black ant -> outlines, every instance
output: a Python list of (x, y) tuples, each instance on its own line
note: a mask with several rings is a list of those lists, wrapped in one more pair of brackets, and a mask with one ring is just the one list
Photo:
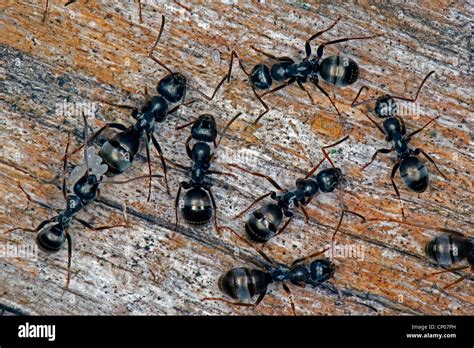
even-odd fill
[[(181, 189), (186, 190), (180, 210), (186, 222), (195, 225), (202, 225), (210, 221), (214, 211), (214, 225), (217, 232), (217, 220), (216, 203), (211, 189), (212, 185), (207, 179), (207, 174), (217, 174), (234, 176), (231, 174), (210, 170), (210, 164), (214, 157), (215, 153), (212, 153), (211, 148), (208, 143), (213, 143), (216, 150), (229, 126), (242, 114), (239, 113), (231, 119), (224, 128), (218, 142), (216, 144), (217, 132), (217, 128), (215, 119), (212, 115), (206, 114), (201, 115), (196, 120), (181, 126), (175, 128), (179, 130), (192, 125), (191, 134), (187, 139), (185, 144), (188, 157), (194, 162), (191, 168), (190, 168), (171, 162), (176, 166), (191, 172), (191, 178), (188, 182), (184, 181), (179, 184), (174, 206), (175, 210), (175, 231), (177, 230), (178, 224), (178, 206), (180, 201)], [(192, 148), (188, 145), (193, 138), (196, 141)]]
[[(298, 178), (295, 184), (295, 188), (291, 190), (285, 190), (273, 179), (269, 176), (257, 172), (253, 172), (234, 164), (228, 164), (231, 166), (258, 177), (264, 178), (281, 193), (279, 194), (273, 191), (263, 195), (254, 200), (250, 206), (237, 215), (234, 219), (239, 218), (251, 208), (256, 203), (270, 196), (277, 203), (270, 203), (253, 212), (249, 217), (245, 225), (245, 229), (248, 236), (253, 242), (260, 243), (265, 243), (285, 230), (294, 217), (293, 209), (300, 208), (307, 221), (309, 217), (304, 207), (309, 204), (315, 195), (320, 191), (326, 193), (333, 192), (338, 186), (342, 178), (342, 173), (340, 169), (335, 167), (326, 150), (339, 144), (348, 139), (348, 135), (342, 139), (331, 145), (326, 146), (322, 148), (325, 157), (313, 168), (308, 172), (304, 178)], [(331, 163), (332, 167), (322, 170), (314, 177), (312, 176), (326, 159)], [(345, 213), (351, 213), (360, 217), (365, 221), (363, 216), (348, 210), (343, 210), (339, 224), (340, 225)], [(285, 224), (279, 228), (284, 216), (289, 218)], [(339, 225), (333, 236), (332, 241), (334, 241)]]
[[(427, 226), (410, 223), (393, 219), (375, 218), (371, 218), (366, 221), (376, 221), (391, 222), (426, 229), (435, 229), (444, 233), (434, 237), (426, 243), (424, 248), (426, 256), (431, 260), (435, 262), (437, 266), (450, 268), (429, 274), (426, 278), (444, 273), (461, 271), (470, 268), (470, 273), (474, 273), (474, 237), (470, 237), (460, 232), (451, 229)], [(441, 288), (445, 290), (465, 280), (470, 275), (466, 274), (460, 277), (455, 281)], [(468, 265), (452, 267), (467, 260)]]
[[(140, 149), (140, 140), (144, 137), (150, 180), (148, 194), (148, 201), (150, 200), (151, 194), (151, 166), (149, 145), (151, 140), (160, 157), (164, 175), (164, 179), (167, 192), (169, 194), (169, 189), (167, 175), (167, 170), (162, 150), (154, 134), (155, 127), (155, 123), (161, 123), (165, 121), (167, 115), (177, 111), (179, 107), (185, 104), (181, 104), (168, 111), (170, 103), (184, 102), (186, 91), (187, 81), (185, 76), (179, 73), (172, 72), (169, 68), (155, 57), (153, 53), (161, 37), (165, 23), (165, 17), (162, 15), (162, 22), (158, 36), (148, 56), (168, 71), (170, 73), (160, 80), (157, 85), (157, 89), (158, 95), (151, 96), (139, 113), (137, 108), (129, 105), (115, 104), (103, 101), (108, 104), (117, 107), (132, 110), (131, 116), (136, 120), (135, 125), (128, 127), (122, 124), (116, 123), (108, 123), (96, 132), (87, 142), (88, 145), (100, 134), (107, 128), (111, 128), (118, 129), (120, 132), (113, 137), (102, 144), (99, 154), (110, 169), (106, 174), (110, 176), (122, 173), (132, 166), (133, 159)], [(225, 75), (210, 98), (197, 89), (197, 91), (200, 95), (210, 101), (214, 98), (217, 92), (225, 80)], [(195, 100), (186, 103), (186, 105), (192, 104)]]
[[(353, 84), (358, 78), (359, 74), (359, 69), (357, 63), (348, 57), (343, 57), (338, 55), (326, 57), (320, 62), (326, 46), (352, 40), (369, 39), (380, 35), (361, 37), (343, 38), (322, 43), (317, 49), (316, 53), (316, 57), (311, 58), (312, 51), (310, 45), (311, 41), (334, 27), (340, 19), (340, 16), (334, 23), (327, 28), (311, 36), (305, 43), (305, 49), (306, 57), (301, 61), (296, 62), (291, 58), (286, 56), (282, 57), (278, 57), (254, 47), (251, 48), (277, 62), (269, 66), (265, 64), (256, 64), (250, 73), (247, 72), (236, 52), (232, 51), (229, 69), (227, 77), (228, 82), (230, 81), (232, 66), (234, 57), (239, 58), (239, 65), (242, 71), (249, 77), (249, 81), (252, 89), (257, 98), (265, 109), (257, 118), (254, 122), (255, 125), (269, 110), (269, 108), (262, 98), (264, 96), (284, 88), (296, 82), (301, 89), (305, 91), (312, 103), (315, 104), (310, 93), (305, 89), (304, 84), (309, 81), (319, 89), (329, 100), (339, 115), (341, 114), (335, 104), (328, 94), (319, 84), (319, 76), (327, 83), (342, 87)], [(283, 83), (272, 89), (271, 88), (273, 80)], [(270, 90), (260, 95), (257, 94), (256, 90)]]
[[(233, 306), (257, 307), (266, 295), (269, 285), (273, 283), (280, 283), (289, 297), (292, 309), (294, 315), (296, 315), (295, 305), (292, 298), (290, 290), (286, 283), (289, 281), (294, 285), (304, 288), (306, 284), (314, 287), (324, 283), (333, 277), (336, 270), (336, 265), (331, 261), (327, 259), (317, 259), (313, 261), (308, 265), (302, 263), (310, 259), (323, 254), (329, 250), (329, 247), (305, 257), (294, 260), (289, 266), (282, 263), (276, 262), (269, 257), (262, 251), (255, 247), (247, 240), (228, 227), (219, 227), (220, 230), (228, 229), (241, 240), (253, 248), (262, 256), (266, 263), (262, 263), (250, 260), (259, 269), (252, 269), (244, 267), (233, 268), (221, 276), (218, 281), (218, 287), (222, 293), (237, 301), (235, 302), (222, 298), (203, 298), (202, 301), (222, 301)], [(242, 302), (258, 295), (256, 302), (252, 303)]]
[[(68, 231), (70, 225), (73, 219), (81, 224), (90, 230), (97, 231), (119, 227), (127, 227), (127, 225), (121, 224), (109, 226), (94, 227), (89, 223), (77, 217), (76, 214), (97, 198), (100, 193), (100, 186), (104, 184), (124, 184), (139, 179), (148, 178), (148, 176), (143, 176), (137, 177), (123, 181), (104, 181), (103, 176), (108, 171), (108, 166), (102, 162), (102, 158), (96, 155), (94, 147), (84, 148), (84, 163), (76, 166), (66, 178), (68, 161), (69, 135), (63, 159), (63, 171), (62, 190), (63, 196), (66, 202), (66, 209), (61, 211), (55, 216), (40, 223), (35, 229), (31, 229), (22, 227), (16, 227), (4, 232), (8, 233), (18, 230), (29, 232), (37, 233), (36, 238), (37, 243), (40, 248), (48, 252), (58, 252), (66, 241), (68, 248), (68, 262), (66, 287), (69, 287), (72, 250), (72, 238)], [(24, 189), (19, 182), (17, 184), (26, 197), (28, 201), (43, 206), (45, 205), (34, 200)], [(84, 134), (87, 139), (87, 127)], [(153, 175), (153, 177), (161, 177), (161, 175)]]
[(441, 176), (447, 179), (445, 175), (441, 172), (432, 158), (424, 151), (420, 148), (412, 149), (408, 145), (413, 136), (423, 130), (430, 124), (441, 116), (434, 117), (422, 127), (412, 132), (407, 135), (405, 126), (402, 118), (397, 115), (398, 108), (395, 99), (413, 102), (417, 100), (420, 91), (426, 81), (435, 71), (431, 71), (423, 80), (418, 89), (414, 98), (386, 95), (376, 98), (371, 98), (355, 103), (363, 89), (369, 89), (365, 86), (362, 86), (352, 104), (353, 107), (373, 101), (376, 101), (374, 112), (378, 118), (384, 119), (382, 126), (365, 113), (364, 114), (377, 128), (385, 137), (386, 142), (392, 142), (392, 147), (389, 149), (378, 149), (372, 157), (371, 161), (364, 165), (362, 171), (373, 162), (379, 153), (387, 154), (396, 150), (397, 156), (397, 160), (392, 169), (391, 174), (391, 182), (400, 202), (402, 216), (404, 216), (404, 210), (399, 191), (394, 180), (395, 173), (400, 169), (400, 175), (403, 182), (410, 190), (417, 192), (424, 192), (428, 186), (429, 180), (428, 172), (425, 166), (417, 156), (421, 153), (432, 163)]

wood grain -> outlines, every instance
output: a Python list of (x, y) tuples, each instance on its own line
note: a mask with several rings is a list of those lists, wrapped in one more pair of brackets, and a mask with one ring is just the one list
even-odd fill
[[(441, 116), (427, 131), (419, 134), (412, 144), (429, 152), (449, 179), (443, 179), (429, 163), (430, 189), (420, 195), (403, 188), (397, 176), (408, 220), (432, 227), (446, 226), (472, 236), (473, 170), (472, 152), (473, 98), (472, 64), (470, 57), (472, 7), (464, 1), (379, 2), (336, 3), (266, 2), (193, 2), (185, 4), (142, 0), (143, 23), (139, 22), (136, 1), (80, 1), (65, 8), (61, 1), (51, 1), (46, 23), (41, 23), (44, 1), (1, 2), (0, 193), (0, 230), (19, 225), (32, 228), (65, 206), (60, 192), (61, 158), (69, 131), (74, 145), (82, 144), (84, 127), (80, 115), (58, 114), (60, 103), (97, 103), (98, 111), (89, 121), (94, 130), (108, 122), (133, 123), (128, 113), (99, 102), (105, 100), (140, 106), (145, 101), (144, 86), (152, 93), (165, 72), (147, 56), (158, 32), (162, 13), (168, 19), (156, 55), (175, 70), (185, 73), (191, 83), (189, 98), (198, 97), (197, 88), (209, 95), (225, 73), (231, 50), (236, 49), (247, 67), (267, 59), (251, 49), (252, 45), (277, 54), (303, 58), (304, 40), (342, 15), (342, 21), (321, 39), (380, 34), (378, 38), (327, 47), (327, 54), (342, 53), (357, 61), (362, 72), (359, 81), (346, 89), (325, 85), (344, 115), (337, 117), (327, 99), (316, 90), (310, 90), (317, 105), (312, 105), (303, 91), (291, 86), (265, 99), (272, 108), (257, 127), (249, 126), (262, 109), (236, 64), (232, 80), (211, 103), (199, 102), (183, 108), (159, 125), (156, 134), (168, 158), (186, 165), (190, 162), (183, 147), (188, 131), (178, 132), (173, 128), (203, 113), (213, 113), (221, 127), (240, 110), (244, 113), (223, 141), (213, 168), (234, 172), (236, 179), (216, 177), (214, 184), (219, 223), (243, 233), (243, 219), (233, 220), (233, 216), (260, 195), (272, 189), (268, 183), (226, 166), (231, 162), (271, 175), (288, 189), (322, 157), (320, 148), (348, 134), (351, 138), (330, 154), (347, 178), (342, 191), (319, 195), (308, 208), (310, 222), (306, 223), (300, 213), (284, 234), (269, 242), (264, 251), (283, 263), (307, 255), (328, 245), (343, 205), (368, 217), (400, 218), (400, 210), (389, 179), (394, 156), (382, 157), (365, 171), (360, 170), (376, 149), (386, 146), (383, 138), (365, 116), (368, 107), (350, 108), (351, 101), (362, 84), (371, 87), (370, 95), (389, 93), (412, 96), (424, 76), (431, 70), (437, 71), (428, 81), (419, 98), (421, 116), (404, 118), (409, 131), (422, 126), (432, 117)], [(222, 303), (200, 301), (205, 296), (220, 296), (216, 279), (231, 267), (250, 266), (257, 254), (228, 233), (218, 236), (210, 225), (197, 229), (182, 223), (175, 238), (171, 238), (174, 219), (172, 205), (178, 184), (189, 176), (181, 170), (170, 170), (171, 197), (163, 192), (161, 181), (155, 179), (151, 203), (146, 203), (147, 183), (138, 182), (105, 187), (99, 199), (79, 215), (96, 226), (123, 222), (122, 205), (126, 204), (129, 227), (91, 233), (78, 224), (71, 226), (74, 243), (71, 286), (65, 290), (66, 249), (52, 255), (39, 251), (37, 261), (19, 258), (0, 258), (0, 307), (22, 314), (196, 314), (291, 315), (288, 299), (281, 287), (274, 287), (258, 309), (234, 308)], [(337, 242), (363, 252), (363, 258), (336, 258), (337, 274), (328, 284), (315, 288), (292, 288), (298, 314), (313, 315), (445, 315), (474, 314), (473, 278), (442, 292), (441, 287), (460, 276), (452, 273), (419, 281), (429, 273), (440, 270), (424, 257), (424, 245), (437, 231), (385, 223), (362, 224), (354, 217), (345, 219)], [(32, 233), (17, 231), (10, 234), (0, 233), (0, 244), (33, 245)], [(147, 174), (143, 151), (125, 178)], [(19, 182), (44, 206), (28, 205), (15, 182)], [(344, 304), (339, 304), (336, 285), (344, 293)], [(153, 171), (161, 173), (159, 162), (154, 155)]]

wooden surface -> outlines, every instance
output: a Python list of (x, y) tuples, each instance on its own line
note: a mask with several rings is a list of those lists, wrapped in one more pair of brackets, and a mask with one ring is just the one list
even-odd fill
[[(371, 93), (413, 94), (422, 78), (431, 70), (437, 71), (420, 94), (421, 118), (404, 118), (409, 130), (415, 130), (437, 114), (441, 116), (428, 130), (420, 134), (412, 143), (430, 153), (450, 180), (444, 180), (429, 163), (430, 188), (419, 195), (403, 188), (397, 175), (408, 219), (416, 223), (453, 228), (472, 236), (472, 67), (469, 61), (472, 9), (467, 2), (435, 1), (403, 4), (307, 4), (293, 3), (185, 4), (143, 1), (143, 23), (139, 23), (136, 1), (80, 1), (65, 8), (61, 1), (51, 1), (46, 23), (41, 23), (44, 1), (1, 1), (0, 190), (0, 229), (5, 230), (17, 225), (33, 228), (55, 212), (28, 203), (16, 185), (19, 180), (33, 198), (52, 208), (65, 208), (60, 190), (61, 158), (69, 131), (75, 146), (83, 142), (82, 117), (57, 115), (57, 105), (65, 100), (75, 103), (93, 102), (99, 99), (141, 105), (145, 85), (151, 93), (165, 71), (146, 56), (155, 39), (162, 14), (168, 19), (156, 55), (175, 70), (185, 73), (193, 87), (209, 93), (226, 72), (230, 51), (236, 49), (248, 67), (266, 59), (249, 47), (256, 46), (279, 55), (303, 58), (304, 40), (342, 15), (341, 22), (321, 39), (380, 34), (379, 38), (328, 47), (327, 54), (340, 52), (359, 62), (361, 78), (348, 89), (323, 85), (336, 99), (343, 116), (337, 117), (328, 101), (316, 90), (310, 88), (317, 105), (311, 105), (304, 92), (293, 86), (266, 98), (272, 109), (257, 128), (249, 125), (262, 110), (236, 63), (232, 83), (223, 88), (213, 103), (200, 102), (183, 108), (157, 127), (156, 133), (167, 157), (185, 165), (189, 164), (184, 147), (187, 131), (177, 132), (173, 128), (203, 113), (212, 113), (221, 127), (238, 111), (244, 112), (220, 146), (214, 168), (236, 173), (237, 179), (216, 177), (214, 184), (219, 223), (243, 232), (243, 220), (230, 219), (251, 201), (271, 189), (268, 183), (225, 166), (231, 162), (274, 176), (285, 188), (293, 185), (321, 156), (320, 148), (348, 134), (351, 138), (331, 154), (347, 178), (342, 191), (319, 195), (308, 208), (311, 219), (307, 225), (300, 213), (285, 233), (267, 244), (265, 251), (274, 258), (286, 263), (327, 246), (343, 205), (368, 217), (400, 218), (398, 203), (389, 179), (394, 155), (383, 156), (364, 172), (359, 171), (376, 149), (387, 146), (383, 138), (363, 114), (368, 107), (350, 108), (351, 101), (362, 84), (372, 87)], [(161, 180), (155, 179), (151, 203), (146, 203), (147, 185), (139, 182), (105, 187), (99, 200), (80, 213), (80, 217), (97, 225), (123, 222), (122, 203), (126, 202), (129, 227), (93, 233), (76, 223), (70, 227), (74, 245), (71, 287), (65, 291), (66, 248), (55, 254), (38, 253), (37, 261), (13, 258), (0, 258), (0, 305), (9, 311), (32, 314), (162, 314), (195, 315), (202, 314), (291, 315), (288, 299), (281, 287), (271, 286), (271, 292), (257, 309), (234, 308), (222, 303), (199, 301), (205, 296), (220, 296), (216, 279), (231, 267), (249, 266), (256, 253), (227, 232), (219, 237), (211, 227), (193, 228), (182, 223), (175, 239), (171, 241), (174, 197), (179, 182), (189, 178), (182, 171), (170, 170), (171, 197), (163, 193)], [(298, 314), (339, 315), (474, 314), (472, 279), (441, 292), (441, 287), (460, 276), (452, 273), (419, 281), (424, 276), (439, 269), (424, 258), (424, 244), (438, 232), (431, 229), (410, 228), (391, 223), (362, 224), (350, 216), (344, 221), (338, 243), (364, 249), (364, 258), (336, 258), (337, 274), (328, 284), (315, 288), (292, 288)], [(98, 112), (89, 121), (94, 130), (108, 122), (133, 123), (127, 112), (98, 103)], [(34, 244), (33, 234), (20, 231), (0, 235), (0, 243)], [(146, 174), (144, 151), (124, 178)], [(344, 292), (344, 304), (339, 304), (335, 284)], [(153, 170), (161, 174), (161, 168), (154, 153)], [(189, 97), (199, 97), (191, 88)]]

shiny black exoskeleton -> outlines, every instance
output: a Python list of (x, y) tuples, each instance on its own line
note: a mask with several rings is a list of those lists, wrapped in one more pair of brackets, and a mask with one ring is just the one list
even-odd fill
[[(187, 79), (183, 74), (174, 72), (154, 56), (153, 53), (161, 37), (164, 27), (166, 17), (162, 16), (162, 22), (158, 36), (148, 56), (161, 66), (169, 73), (157, 83), (156, 89), (158, 94), (150, 98), (140, 110), (131, 106), (108, 103), (113, 106), (130, 109), (132, 117), (136, 120), (135, 124), (130, 127), (116, 123), (109, 123), (96, 132), (89, 142), (95, 138), (108, 127), (121, 131), (112, 138), (105, 141), (102, 145), (99, 154), (109, 167), (108, 176), (111, 176), (122, 173), (132, 166), (132, 163), (140, 148), (140, 142), (143, 138), (146, 145), (146, 152), (150, 178), (151, 176), (151, 171), (149, 143), (151, 142), (159, 154), (164, 174), (165, 186), (169, 194), (169, 189), (167, 177), (167, 169), (162, 150), (154, 134), (156, 123), (161, 123), (165, 121), (167, 115), (176, 111), (182, 104), (170, 109), (170, 104), (179, 103), (183, 103), (186, 96), (187, 86)], [(208, 100), (212, 100), (225, 80), (224, 76), (214, 91), (213, 95), (210, 98), (199, 90), (196, 91)], [(151, 180), (149, 186), (148, 200), (150, 200), (151, 188)]]
[[(85, 151), (86, 157), (84, 164), (76, 166), (69, 176), (70, 190), (66, 190), (66, 178), (64, 178), (62, 188), (64, 197), (66, 201), (66, 209), (62, 211), (56, 216), (40, 223), (37, 228), (33, 230), (19, 227), (12, 229), (6, 232), (11, 232), (15, 230), (24, 230), (37, 233), (36, 238), (37, 243), (40, 248), (48, 252), (58, 252), (67, 240), (68, 246), (68, 263), (67, 286), (69, 285), (72, 247), (72, 240), (68, 230), (70, 224), (73, 218), (77, 221), (89, 228), (94, 229), (91, 225), (84, 221), (75, 217), (76, 214), (96, 198), (99, 193), (99, 188), (103, 175), (107, 169), (107, 166), (101, 163), (100, 157), (96, 156), (94, 152), (94, 148), (90, 147)], [(20, 188), (26, 196), (29, 201), (35, 202), (23, 188), (18, 184)], [(64, 158), (64, 169), (67, 169), (67, 154), (68, 144)]]
[(453, 266), (465, 260), (471, 265), (474, 265), (474, 237), (468, 237), (458, 232), (451, 231), (450, 233), (446, 233), (435, 237), (426, 244), (425, 249), (427, 256), (441, 266)]
[[(306, 285), (317, 286), (331, 279), (335, 273), (336, 267), (334, 263), (327, 259), (317, 259), (313, 261), (308, 265), (302, 263), (309, 259), (320, 255), (327, 251), (327, 249), (321, 251), (300, 259), (295, 260), (290, 266), (273, 261), (263, 252), (259, 251), (260, 255), (264, 257), (266, 263), (262, 264), (254, 263), (260, 268), (254, 269), (243, 267), (234, 268), (228, 271), (219, 278), (218, 282), (218, 286), (221, 292), (238, 302), (231, 302), (223, 298), (206, 298), (202, 300), (208, 300), (223, 301), (236, 306), (244, 306), (255, 307), (262, 301), (266, 294), (270, 284), (275, 283), (280, 283), (288, 295), (292, 294), (285, 283), (289, 282), (297, 286), (302, 287)], [(258, 294), (258, 297), (255, 303), (241, 302), (247, 301)], [(290, 297), (293, 312), (296, 316), (295, 306)]]
[[(204, 114), (198, 117), (200, 118), (177, 129), (181, 129), (192, 124), (191, 133), (185, 144), (188, 157), (192, 160), (193, 164), (191, 168), (185, 168), (191, 172), (191, 180), (180, 182), (175, 201), (175, 216), (176, 220), (175, 231), (178, 225), (178, 205), (185, 221), (194, 225), (202, 225), (209, 222), (214, 212), (214, 224), (217, 231), (216, 203), (211, 190), (212, 184), (208, 179), (207, 174), (227, 174), (210, 170), (210, 165), (214, 155), (211, 150), (209, 143), (213, 143), (216, 148), (220, 144), (216, 143), (217, 134), (217, 127), (215, 119), (212, 115)], [(241, 114), (239, 112), (226, 126), (222, 134), (221, 139), (230, 124)], [(182, 189), (186, 190), (181, 204), (179, 206), (181, 191)], [(195, 140), (193, 147), (190, 147), (190, 140)]]
[[(351, 85), (358, 79), (359, 73), (358, 65), (352, 59), (338, 55), (327, 57), (321, 60), (326, 46), (347, 41), (361, 39), (368, 39), (375, 36), (361, 37), (343, 38), (322, 43), (317, 49), (316, 56), (311, 58), (312, 53), (310, 42), (325, 32), (333, 28), (339, 20), (339, 17), (331, 26), (324, 30), (318, 32), (305, 41), (305, 49), (306, 57), (301, 61), (296, 61), (289, 57), (277, 57), (258, 49), (253, 49), (278, 62), (269, 66), (265, 64), (258, 64), (248, 73), (239, 58), (239, 66), (248, 77), (253, 90), (255, 94), (265, 109), (254, 122), (257, 123), (262, 116), (270, 110), (261, 97), (266, 95), (272, 93), (296, 82), (301, 89), (307, 93), (313, 103), (311, 96), (304, 86), (305, 83), (310, 82), (320, 90), (329, 100), (339, 115), (340, 113), (333, 101), (328, 94), (319, 84), (319, 76), (326, 82), (341, 87)], [(230, 80), (233, 58), (238, 57), (237, 53), (233, 50), (231, 58), (228, 76), (228, 81)], [(280, 85), (270, 90), (274, 81), (281, 83)], [(269, 90), (259, 96), (255, 90)]]
[[(363, 168), (364, 169), (374, 161), (379, 153), (387, 154), (393, 151), (397, 152), (397, 161), (392, 169), (391, 176), (392, 184), (397, 195), (400, 200), (400, 195), (394, 180), (395, 173), (399, 170), (401, 178), (406, 187), (416, 192), (423, 192), (427, 189), (429, 181), (429, 174), (424, 164), (417, 156), (422, 153), (435, 167), (440, 174), (446, 178), (443, 173), (439, 170), (434, 161), (429, 155), (420, 148), (413, 149), (409, 147), (409, 143), (412, 137), (424, 129), (439, 116), (432, 119), (424, 126), (406, 135), (406, 129), (402, 118), (397, 115), (398, 111), (398, 106), (394, 100), (397, 99), (413, 102), (416, 100), (421, 89), (428, 77), (434, 73), (432, 70), (424, 79), (420, 85), (416, 94), (415, 98), (408, 98), (396, 96), (385, 95), (378, 98), (371, 98), (360, 102), (356, 102), (363, 89), (368, 87), (362, 86), (352, 104), (352, 106), (357, 106), (372, 101), (376, 101), (374, 112), (378, 118), (384, 119), (382, 127), (374, 120), (370, 116), (366, 115), (377, 127), (384, 135), (386, 141), (392, 143), (391, 149), (380, 149), (375, 152), (370, 162), (366, 164)], [(404, 213), (402, 206), (402, 215)]]
[[(288, 190), (284, 190), (274, 179), (264, 174), (250, 171), (235, 164), (228, 164), (231, 166), (258, 177), (265, 178), (279, 193), (272, 191), (254, 200), (252, 204), (234, 218), (238, 218), (248, 211), (254, 204), (269, 196), (276, 202), (267, 204), (252, 213), (249, 217), (245, 225), (246, 233), (253, 242), (260, 243), (266, 242), (275, 236), (283, 232), (294, 217), (294, 209), (299, 208), (308, 220), (308, 214), (304, 208), (319, 191), (326, 193), (333, 192), (338, 186), (342, 178), (342, 173), (340, 169), (335, 167), (326, 150), (339, 144), (348, 139), (348, 135), (342, 139), (335, 143), (321, 148), (325, 156), (314, 168), (312, 168), (304, 178), (297, 179), (295, 183), (295, 188)], [(319, 171), (314, 177), (313, 175), (326, 159), (330, 162), (332, 167)], [(289, 218), (283, 226), (279, 228), (283, 220), (284, 216)]]
[[(438, 272), (435, 272), (435, 274), (458, 271), (470, 268), (470, 273), (474, 273), (474, 237), (469, 237), (459, 232), (450, 230), (446, 230), (447, 233), (442, 234), (435, 237), (426, 244), (425, 249), (426, 255), (440, 266), (445, 267), (451, 267), (446, 270)], [(459, 283), (468, 277), (468, 274), (464, 274), (455, 281), (443, 287), (444, 290)], [(455, 266), (465, 261), (467, 261), (468, 266)]]
[[(321, 171), (314, 177), (296, 180), (295, 188), (281, 193), (271, 192), (270, 196), (277, 204), (268, 204), (259, 209), (251, 214), (246, 223), (245, 227), (247, 234), (252, 241), (259, 243), (264, 243), (283, 231), (294, 216), (293, 209), (300, 208), (308, 204), (315, 195), (320, 191), (326, 193), (334, 191), (338, 185), (342, 177), (340, 168), (328, 168)], [(283, 216), (289, 217), (288, 223), (279, 231), (279, 227), (283, 220)]]

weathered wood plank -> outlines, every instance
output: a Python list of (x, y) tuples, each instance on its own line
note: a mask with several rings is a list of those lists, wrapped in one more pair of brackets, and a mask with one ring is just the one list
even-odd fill
[[(1, 34), (0, 163), (0, 227), (3, 231), (15, 225), (34, 226), (54, 213), (48, 209), (28, 204), (15, 184), (19, 180), (34, 198), (53, 208), (64, 207), (60, 190), (61, 158), (69, 131), (76, 146), (83, 141), (82, 117), (57, 115), (59, 103), (97, 102), (98, 112), (89, 121), (95, 130), (106, 122), (132, 123), (133, 119), (123, 112), (96, 101), (102, 99), (138, 105), (144, 101), (143, 86), (152, 92), (164, 71), (146, 56), (157, 34), (162, 13), (168, 21), (156, 54), (174, 69), (185, 72), (195, 89), (202, 85), (208, 95), (226, 72), (230, 50), (236, 49), (247, 65), (266, 60), (249, 47), (253, 45), (280, 55), (302, 57), (304, 40), (342, 15), (343, 19), (325, 38), (359, 35), (383, 34), (380, 38), (327, 48), (327, 54), (341, 52), (356, 60), (361, 68), (361, 80), (347, 89), (324, 87), (337, 96), (337, 106), (344, 114), (338, 118), (326, 98), (315, 90), (311, 92), (318, 105), (311, 105), (304, 92), (293, 86), (266, 98), (272, 109), (257, 128), (248, 125), (262, 111), (236, 64), (232, 83), (224, 88), (213, 103), (198, 102), (181, 110), (161, 125), (156, 134), (167, 156), (180, 163), (189, 164), (183, 144), (188, 134), (174, 131), (174, 126), (206, 112), (215, 115), (221, 128), (238, 111), (245, 112), (222, 143), (215, 165), (219, 170), (231, 170), (225, 163), (233, 162), (271, 175), (288, 188), (321, 156), (320, 148), (347, 134), (351, 137), (331, 155), (348, 179), (341, 194), (320, 194), (308, 208), (311, 219), (307, 225), (300, 215), (282, 235), (268, 243), (266, 252), (284, 263), (327, 246), (343, 205), (366, 215), (399, 218), (399, 208), (389, 180), (393, 157), (389, 156), (374, 163), (367, 171), (359, 171), (376, 149), (386, 145), (377, 130), (363, 115), (367, 108), (352, 109), (349, 104), (363, 83), (378, 93), (412, 95), (427, 71), (435, 70), (420, 96), (421, 117), (405, 119), (408, 129), (416, 129), (438, 114), (441, 118), (412, 142), (429, 152), (450, 180), (442, 179), (429, 164), (431, 179), (429, 191), (419, 195), (401, 188), (407, 217), (420, 224), (447, 226), (472, 235), (472, 83), (469, 50), (471, 9), (467, 3), (439, 1), (403, 4), (326, 4), (302, 5), (294, 3), (194, 3), (186, 5), (191, 11), (175, 3), (143, 2), (143, 25), (138, 22), (136, 2), (80, 2), (67, 7), (53, 0), (45, 26), (41, 24), (43, 2), (4, 2), (1, 13)], [(146, 203), (147, 185), (136, 182), (104, 188), (101, 198), (79, 216), (98, 225), (123, 222), (121, 203), (126, 202), (130, 227), (94, 233), (74, 224), (71, 231), (75, 240), (71, 287), (64, 292), (66, 249), (52, 256), (39, 251), (37, 262), (2, 257), (0, 271), (0, 304), (30, 314), (291, 314), (284, 291), (274, 288), (258, 310), (232, 308), (222, 303), (200, 302), (201, 297), (218, 295), (217, 277), (229, 268), (247, 265), (256, 255), (228, 233), (218, 236), (210, 226), (198, 229), (182, 225), (172, 241), (173, 198), (163, 193), (161, 181), (155, 180), (151, 203)], [(365, 225), (354, 218), (346, 219), (338, 243), (363, 249), (365, 258), (336, 258), (338, 269), (334, 280), (322, 287), (292, 290), (299, 314), (473, 314), (474, 299), (471, 279), (446, 291), (438, 290), (457, 276), (449, 274), (421, 281), (416, 280), (438, 269), (424, 259), (423, 246), (436, 231), (382, 223)], [(219, 222), (243, 233), (243, 221), (231, 218), (258, 196), (272, 188), (266, 182), (234, 170), (237, 180), (216, 178), (214, 191), (219, 207)], [(0, 243), (34, 244), (31, 233), (0, 234)], [(174, 196), (178, 184), (188, 177), (181, 171), (171, 170), (170, 179)], [(143, 155), (124, 178), (147, 173)], [(345, 305), (336, 305), (338, 298), (335, 283), (345, 294)], [(153, 170), (162, 173), (155, 156)]]

